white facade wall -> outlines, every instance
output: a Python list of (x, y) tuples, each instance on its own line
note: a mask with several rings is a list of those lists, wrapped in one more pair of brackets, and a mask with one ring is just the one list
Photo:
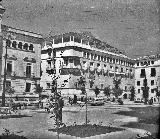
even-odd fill
[[(143, 88), (143, 81), (145, 79), (140, 77), (141, 71), (141, 69), (145, 69), (146, 76), (147, 82), (147, 84), (149, 88), (149, 99), (153, 97), (154, 98), (156, 98), (156, 91), (154, 91), (154, 93), (150, 91), (153, 89), (157, 88), (159, 85), (160, 68), (160, 60), (157, 60), (153, 62), (155, 63), (153, 64), (152, 65), (150, 61), (150, 65), (146, 66), (147, 65), (141, 66), (140, 64), (138, 67), (136, 63), (135, 68), (135, 86), (136, 98), (144, 99), (143, 98), (143, 92), (141, 88), (142, 86)], [(156, 76), (154, 77), (151, 76), (151, 68), (155, 68), (156, 72)], [(154, 85), (151, 85), (151, 81), (154, 80)], [(140, 85), (137, 85), (137, 81), (140, 81)], [(138, 89), (140, 89), (140, 92), (138, 92)]]

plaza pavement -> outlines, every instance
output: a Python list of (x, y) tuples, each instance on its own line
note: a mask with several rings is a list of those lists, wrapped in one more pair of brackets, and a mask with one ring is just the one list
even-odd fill
[[(0, 119), (0, 135), (3, 131), (3, 127), (8, 129), (12, 132), (14, 132), (19, 135), (23, 135), (27, 137), (29, 139), (54, 139), (58, 138), (57, 133), (49, 131), (47, 130), (49, 129), (53, 129), (54, 127), (54, 119), (50, 118), (51, 114), (47, 114), (43, 109), (39, 110), (21, 110), (20, 112), (27, 115), (32, 115), (32, 117), (16, 118), (4, 119)], [(137, 121), (137, 117), (132, 117), (114, 114), (116, 112), (120, 110), (131, 110), (127, 107), (133, 106), (134, 108), (135, 106), (140, 107), (146, 107), (146, 105), (141, 104), (137, 105), (137, 104), (132, 105), (128, 104), (123, 105), (119, 105), (115, 103), (108, 103), (104, 106), (98, 106), (92, 107), (88, 106), (88, 120), (89, 118), (91, 124), (99, 124), (101, 121), (102, 125), (108, 125), (116, 127), (121, 127), (124, 123), (132, 121)], [(63, 122), (67, 125), (71, 125), (74, 121), (78, 124), (83, 124), (85, 120), (85, 105), (84, 107), (76, 106), (65, 106), (63, 109)], [(115, 132), (104, 134), (99, 135), (85, 138), (86, 139), (127, 139), (131, 138), (133, 139), (135, 138), (137, 134), (144, 135), (145, 135), (146, 131), (141, 129), (124, 128), (126, 129), (126, 130)], [(62, 134), (60, 134), (58, 139), (80, 139), (80, 138)]]

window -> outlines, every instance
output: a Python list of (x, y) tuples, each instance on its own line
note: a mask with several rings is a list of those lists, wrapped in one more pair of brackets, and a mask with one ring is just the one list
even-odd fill
[(22, 49), (22, 42), (19, 42), (18, 44), (18, 48), (21, 49)]
[(17, 41), (13, 41), (12, 46), (12, 47), (16, 48), (17, 43), (15, 42)]
[(113, 66), (110, 66), (110, 69), (113, 69)]
[(138, 89), (138, 93), (140, 93), (140, 89)]
[(101, 56), (101, 61), (104, 61), (103, 56)]
[(151, 64), (154, 64), (154, 61), (151, 61)]
[(125, 90), (127, 90), (127, 86), (125, 86)]
[(113, 63), (115, 63), (115, 59), (113, 59)]
[(97, 67), (100, 67), (100, 64), (98, 62)]
[(104, 64), (105, 69), (106, 67), (106, 65)]
[(9, 47), (11, 46), (11, 42), (8, 38), (6, 41), (6, 46)]
[(106, 62), (106, 57), (104, 57), (104, 61)]
[(154, 90), (156, 89), (151, 89), (151, 93), (154, 93)]
[(112, 63), (112, 58), (110, 58), (110, 62)]
[(154, 80), (151, 80), (151, 85), (154, 85)]
[(33, 51), (33, 44), (30, 44), (29, 49), (29, 50)]
[(121, 72), (123, 72), (123, 68), (121, 68)]
[(91, 58), (92, 60), (94, 55), (92, 54), (91, 54)]
[(100, 56), (98, 54), (98, 59), (100, 62)]
[(107, 63), (109, 63), (110, 59), (110, 58), (107, 57)]
[(141, 69), (141, 72), (140, 77), (143, 78), (145, 77), (145, 69)]
[(28, 50), (28, 44), (26, 42), (23, 47), (23, 49)]
[(69, 63), (73, 63), (73, 59), (71, 59), (73, 58), (69, 59)]
[(7, 73), (11, 73), (12, 71), (12, 61), (7, 61)]
[(25, 91), (28, 92), (30, 92), (31, 84), (32, 83), (26, 83), (26, 87)]
[(94, 59), (96, 60), (97, 59), (97, 55), (95, 53)]
[(93, 66), (95, 64), (92, 62), (90, 62), (90, 66)]
[(50, 83), (47, 83), (47, 89), (50, 89)]
[(86, 52), (84, 52), (83, 55), (84, 58), (86, 58)]
[(118, 67), (115, 67), (115, 71), (118, 72)]
[(156, 75), (156, 69), (155, 68), (151, 68), (151, 77), (155, 77)]
[(140, 81), (137, 81), (137, 86), (140, 86)]
[(90, 54), (88, 52), (87, 55), (87, 59), (89, 59)]
[(31, 63), (27, 63), (26, 70), (26, 76), (29, 77), (31, 76)]
[(117, 65), (119, 60), (117, 59), (116, 59), (116, 60)]
[(11, 81), (6, 80), (6, 89), (10, 88), (11, 86)]
[(83, 61), (83, 65), (87, 64), (86, 63), (86, 61)]

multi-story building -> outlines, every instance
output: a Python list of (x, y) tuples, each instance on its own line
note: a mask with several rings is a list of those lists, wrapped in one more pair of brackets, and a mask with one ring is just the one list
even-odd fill
[(49, 82), (45, 82), (43, 78), (43, 73), (46, 74), (46, 71), (54, 68), (51, 64), (52, 58), (51, 54), (53, 47), (55, 54), (56, 76), (58, 77), (57, 83), (58, 81), (58, 90), (60, 90), (62, 94), (68, 95), (69, 94), (78, 94), (82, 91), (79, 91), (78, 79), (83, 75), (86, 79), (86, 89), (89, 95), (94, 95), (93, 90), (96, 86), (102, 90), (108, 86), (113, 87), (113, 80), (116, 76), (117, 78), (121, 77), (121, 85), (120, 87), (124, 90), (129, 90), (131, 86), (134, 86), (134, 60), (129, 58), (121, 51), (109, 45), (108, 44), (97, 39), (90, 33), (78, 33), (71, 32), (60, 35), (54, 36), (49, 38), (49, 42), (52, 42), (52, 47), (45, 47), (42, 54), (42, 59), (48, 59), (41, 63), (45, 63), (42, 67), (43, 71), (41, 81), (42, 86), (47, 86), (49, 89)]
[(159, 89), (160, 82), (159, 77), (160, 79), (160, 55), (149, 55), (151, 56), (147, 56), (141, 57), (136, 60), (135, 69), (135, 87), (136, 95), (136, 99), (138, 98), (142, 100), (143, 100), (143, 92), (142, 88), (144, 85), (144, 80), (146, 77), (147, 81), (147, 85), (149, 88), (149, 99), (153, 98), (154, 102), (157, 102), (158, 100), (156, 94), (156, 89)]
[[(40, 73), (41, 53), (41, 45), (43, 40), (41, 35), (35, 33), (22, 30), (14, 28), (4, 25), (0, 25), (1, 27), (1, 31), (0, 52), (0, 73), (1, 77), (0, 84), (0, 94), (2, 93), (3, 87), (4, 71), (5, 61), (6, 59), (6, 87), (10, 86), (14, 87), (15, 93), (20, 94), (27, 93), (33, 93), (35, 89), (35, 85), (40, 79)], [(6, 50), (7, 48), (7, 56), (5, 60)], [(1, 9), (0, 11), (1, 15), (3, 13)]]
[(44, 93), (44, 94), (49, 95), (51, 93), (53, 77), (50, 75), (48, 71), (50, 71), (54, 69), (53, 60), (53, 55), (52, 51), (53, 51), (52, 47), (52, 43), (45, 43), (45, 46), (42, 48), (41, 53), (41, 77), (40, 86), (43, 87)]

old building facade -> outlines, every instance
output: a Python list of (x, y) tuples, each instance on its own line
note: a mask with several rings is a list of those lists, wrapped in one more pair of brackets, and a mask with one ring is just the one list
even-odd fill
[(156, 102), (158, 101), (158, 97), (156, 95), (156, 89), (160, 90), (159, 89), (160, 85), (160, 79), (159, 81), (160, 75), (160, 55), (149, 55), (151, 56), (146, 56), (139, 58), (136, 60), (135, 69), (135, 83), (136, 99), (144, 100), (143, 99), (143, 92), (142, 88), (144, 85), (144, 80), (146, 76), (147, 81), (147, 85), (149, 88), (149, 95), (148, 99), (149, 99), (153, 98), (154, 102)]
[[(10, 86), (14, 88), (16, 93), (18, 94), (33, 93), (35, 89), (35, 84), (39, 84), (38, 83), (40, 79), (40, 72), (41, 54), (41, 50), (42, 36), (38, 34), (17, 29), (2, 25), (2, 31), (3, 39), (1, 46), (3, 50), (2, 57), (2, 61), (1, 70), (2, 68), (1, 75), (1, 93), (3, 88), (3, 86), (2, 88), (4, 73), (5, 57), (6, 53), (6, 49), (7, 49), (6, 68), (6, 87)], [(11, 39), (8, 39), (7, 35), (9, 34), (11, 37)]]
[[(2, 95), (3, 89), (4, 77), (4, 73), (6, 73), (6, 89), (9, 87), (13, 87), (15, 91), (16, 94), (20, 94), (33, 93), (35, 89), (35, 85), (39, 83), (40, 77), (40, 73), (41, 53), (41, 45), (43, 40), (41, 35), (35, 33), (22, 30), (14, 28), (4, 25), (1, 24), (2, 18), (2, 16), (5, 11), (1, 4), (0, 7), (0, 77), (1, 75), (0, 82), (0, 96)], [(6, 66), (6, 71), (5, 68), (5, 64)]]
[(78, 79), (82, 76), (84, 76), (86, 80), (86, 90), (88, 91), (88, 95), (94, 95), (93, 91), (95, 87), (97, 87), (102, 90), (106, 87), (110, 86), (112, 89), (113, 85), (113, 78), (121, 78), (121, 88), (124, 90), (129, 90), (131, 86), (134, 86), (134, 60), (129, 58), (121, 51), (109, 45), (108, 44), (97, 39), (90, 33), (78, 33), (71, 32), (51, 37), (48, 40), (49, 43), (52, 43), (52, 45), (45, 46), (43, 52), (41, 59), (47, 59), (41, 63), (46, 63), (42, 67), (43, 71), (41, 81), (41, 86), (52, 86), (44, 82), (46, 81), (42, 78), (44, 73), (45, 75), (48, 69), (53, 69), (52, 62), (52, 57), (51, 55), (53, 47), (55, 51), (55, 57), (56, 73), (58, 85), (58, 89), (62, 94), (67, 95), (74, 94), (78, 94), (82, 91), (79, 90)]

